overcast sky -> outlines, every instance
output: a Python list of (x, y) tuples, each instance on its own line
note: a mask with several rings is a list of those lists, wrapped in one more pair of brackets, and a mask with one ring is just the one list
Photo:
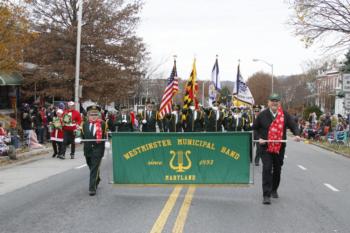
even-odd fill
[(221, 80), (235, 80), (238, 62), (239, 58), (241, 62), (241, 73), (245, 80), (254, 73), (260, 71), (271, 73), (271, 67), (261, 62), (252, 62), (253, 58), (262, 59), (274, 65), (274, 75), (288, 75), (302, 73), (302, 65), (304, 61), (317, 59), (321, 56), (314, 48), (305, 49), (303, 43), (292, 34), (292, 29), (285, 24), (291, 12), (283, 0), (246, 0), (242, 1), (224, 0), (146, 0), (141, 16), (141, 22), (138, 29), (138, 35), (144, 38), (151, 56), (153, 66), (161, 64), (159, 71), (163, 71), (166, 79), (172, 69), (173, 55), (177, 54), (178, 74), (180, 78), (187, 79), (190, 73), (194, 56), (196, 56), (197, 64), (198, 79), (210, 80), (211, 70), (214, 64), (216, 54), (219, 54), (219, 64)]

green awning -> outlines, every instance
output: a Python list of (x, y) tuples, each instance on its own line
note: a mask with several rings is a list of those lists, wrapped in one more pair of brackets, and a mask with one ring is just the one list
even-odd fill
[(11, 73), (8, 73), (0, 72), (0, 86), (6, 86), (21, 85), (23, 78), (21, 74), (15, 72)]

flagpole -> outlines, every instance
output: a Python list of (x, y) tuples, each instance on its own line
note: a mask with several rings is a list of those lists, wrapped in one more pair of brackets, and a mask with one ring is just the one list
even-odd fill
[[(175, 55), (177, 54), (173, 55), (174, 63), (174, 67), (176, 67), (176, 61), (177, 55)], [(174, 95), (172, 95), (172, 101), (171, 99), (172, 106), (174, 104), (173, 97), (174, 99)], [(173, 110), (171, 105), (171, 112)], [(177, 78), (177, 77), (176, 76), (176, 78)]]
[(204, 108), (205, 106), (205, 98), (204, 94), (205, 88), (205, 80), (203, 80), (202, 87), (202, 104)]

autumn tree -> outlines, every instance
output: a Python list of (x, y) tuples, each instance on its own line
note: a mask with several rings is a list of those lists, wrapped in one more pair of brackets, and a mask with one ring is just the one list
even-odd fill
[(281, 78), (278, 79), (278, 85), (276, 88), (276, 92), (278, 92), (281, 96), (283, 106), (290, 112), (295, 113), (301, 113), (305, 105), (306, 99), (310, 94), (310, 90), (308, 85), (307, 84), (307, 76), (305, 75), (294, 75), (290, 76)]
[(23, 51), (24, 47), (28, 44), (32, 36), (28, 29), (29, 25), (24, 11), (21, 7), (15, 5), (7, 1), (2, 1), (4, 2), (0, 2), (0, 71), (10, 72), (18, 70), (18, 65), (23, 59)]
[(348, 48), (350, 44), (350, 3), (346, 0), (290, 0), (289, 3), (295, 14), (290, 19), (289, 23), (295, 28), (295, 34), (300, 37), (307, 47), (314, 43), (314, 41), (319, 40), (323, 42), (327, 38), (329, 43), (324, 45), (327, 49), (334, 48)]
[[(143, 41), (134, 33), (139, 20), (138, 14), (143, 4), (137, 1), (126, 4), (123, 0), (83, 0), (81, 52), (80, 83), (83, 87), (83, 99), (90, 99), (103, 103), (110, 101), (118, 101), (135, 95), (136, 86), (144, 73), (144, 64), (147, 58), (147, 53)], [(78, 9), (78, 0), (32, 0), (30, 3), (31, 15), (33, 23), (33, 29), (39, 34), (38, 39), (34, 41), (26, 51), (26, 60), (40, 66), (32, 80), (28, 80), (27, 86), (31, 86), (30, 82), (36, 82), (39, 94), (67, 99), (71, 99), (74, 95), (74, 87)], [(26, 93), (30, 94), (31, 89), (27, 88)]]
[[(271, 75), (263, 72), (258, 72), (249, 77), (247, 84), (254, 98), (255, 102), (255, 104), (260, 105), (266, 105), (268, 97), (271, 93)], [(276, 79), (274, 79), (274, 83), (275, 87), (277, 83)]]

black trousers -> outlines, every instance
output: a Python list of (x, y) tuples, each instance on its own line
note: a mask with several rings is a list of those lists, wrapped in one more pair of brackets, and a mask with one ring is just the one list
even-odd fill
[(256, 150), (255, 161), (254, 160), (255, 164), (259, 164), (259, 161), (261, 157), (261, 152), (260, 145), (261, 144), (257, 143), (254, 145), (256, 146)]
[(279, 187), (281, 174), (281, 169), (283, 165), (284, 156), (285, 152), (285, 146), (282, 145), (281, 149), (279, 154), (272, 154), (268, 152), (267, 153), (267, 149), (264, 145), (260, 147), (261, 151), (261, 157), (263, 165), (262, 180), (263, 196), (267, 196), (270, 197), (272, 191), (277, 191), (278, 187)]
[(70, 144), (71, 144), (71, 155), (74, 155), (75, 151), (75, 141), (74, 143), (75, 136), (73, 131), (64, 131), (64, 136), (62, 152), (63, 156), (65, 156), (67, 146)]
[(62, 155), (63, 151), (62, 153), (63, 146), (63, 142), (55, 141), (52, 140), (52, 144), (53, 150), (55, 155)]
[(89, 187), (89, 191), (96, 191), (98, 183), (99, 183), (100, 179), (100, 165), (102, 160), (102, 156), (96, 155), (85, 155), (86, 161), (87, 164), (90, 170), (90, 176)]

